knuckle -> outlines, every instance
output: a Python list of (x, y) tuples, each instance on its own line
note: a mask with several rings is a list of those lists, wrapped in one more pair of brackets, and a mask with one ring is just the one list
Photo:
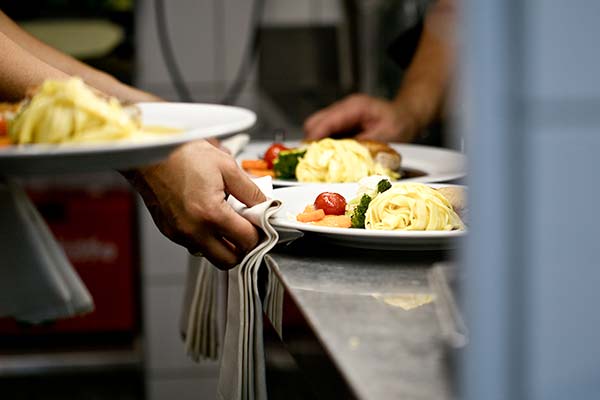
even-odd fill
[(228, 172), (234, 172), (238, 170), (238, 166), (235, 160), (231, 155), (227, 154), (224, 153), (221, 161), (221, 165), (224, 170)]
[(185, 205), (185, 213), (184, 221), (181, 221), (181, 225), (189, 227), (188, 229), (192, 231), (199, 225), (205, 224), (212, 223), (215, 218), (214, 211), (209, 210), (205, 207), (195, 202), (187, 202)]

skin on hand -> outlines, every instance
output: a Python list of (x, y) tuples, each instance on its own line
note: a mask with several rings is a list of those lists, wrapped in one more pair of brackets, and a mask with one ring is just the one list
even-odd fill
[[(246, 220), (237, 214), (225, 201), (226, 194), (231, 194), (250, 207), (267, 199), (237, 165), (231, 156), (217, 148), (218, 142), (210, 144), (204, 140), (184, 145), (172, 153), (168, 159), (157, 165), (123, 172), (141, 194), (158, 227), (167, 237), (184, 246), (192, 253), (201, 252), (218, 267), (227, 268), (236, 265), (248, 251), (255, 247), (259, 238), (257, 230)], [(0, 48), (4, 57), (0, 57), (0, 70), (4, 79), (0, 79), (0, 97), (4, 100), (20, 100), (31, 90), (47, 79), (64, 79), (74, 75), (82, 77), (87, 84), (104, 93), (126, 102), (161, 101), (158, 97), (121, 83), (114, 78), (48, 46), (23, 30), (0, 10)]]
[(242, 170), (238, 166), (232, 157), (205, 141), (197, 141), (181, 146), (170, 155), (168, 159), (156, 165), (140, 169), (134, 172), (134, 179), (130, 179), (142, 196), (156, 224), (163, 234), (175, 242), (185, 247), (193, 254), (200, 252), (218, 268), (227, 269), (237, 265), (249, 251), (257, 245), (259, 238), (259, 233), (251, 223), (236, 213), (225, 201), (228, 193), (250, 207), (265, 201), (266, 197)]
[(364, 95), (352, 95), (316, 113), (307, 120), (304, 127), (306, 139), (318, 139), (337, 134), (357, 134), (358, 138), (403, 142), (413, 141), (421, 131), (439, 115), (443, 108), (447, 89), (452, 75), (455, 50), (456, 0), (436, 0), (430, 7), (425, 18), (424, 28), (416, 51), (412, 61), (404, 75), (402, 83), (393, 102)]
[(356, 94), (348, 97), (314, 114), (308, 118), (304, 126), (306, 139), (316, 140), (333, 135), (348, 132), (358, 132), (356, 136), (359, 139), (365, 139), (400, 142), (408, 142), (414, 139), (420, 127), (417, 120), (408, 108), (400, 103), (377, 98), (362, 94)]

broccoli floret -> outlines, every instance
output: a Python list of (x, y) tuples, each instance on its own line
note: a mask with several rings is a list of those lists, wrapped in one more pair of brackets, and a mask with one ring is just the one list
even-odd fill
[(385, 179), (383, 179), (377, 183), (377, 191), (378, 193), (382, 193), (389, 189), (392, 186), (389, 180)]
[(290, 150), (282, 150), (278, 155), (273, 164), (273, 169), (276, 177), (282, 179), (295, 179), (296, 177), (295, 171), (298, 164), (300, 158), (306, 153), (306, 149), (294, 149)]
[(369, 195), (363, 194), (358, 205), (354, 209), (351, 219), (352, 228), (360, 228), (365, 229), (365, 214), (370, 203), (372, 199)]

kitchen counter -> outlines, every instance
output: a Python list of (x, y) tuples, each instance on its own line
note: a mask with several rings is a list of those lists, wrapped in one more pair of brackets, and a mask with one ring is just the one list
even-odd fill
[[(283, 343), (308, 379), (317, 381), (325, 375), (320, 369), (321, 362), (305, 363), (307, 346), (298, 345), (298, 332), (303, 327), (318, 345), (325, 357), (336, 371), (347, 393), (334, 397), (370, 400), (397, 399), (431, 399), (442, 400), (452, 398), (451, 375), (451, 359), (446, 352), (434, 303), (435, 295), (428, 282), (428, 271), (432, 264), (449, 258), (449, 254), (437, 251), (405, 252), (374, 251), (330, 246), (310, 238), (303, 238), (286, 247), (276, 249), (272, 254), (279, 267), (276, 275), (285, 288), (285, 302), (281, 337)], [(297, 309), (301, 321), (288, 321), (289, 310)], [(321, 386), (328, 383), (322, 378), (317, 390), (321, 394), (327, 391)], [(338, 388), (330, 393), (340, 393)]]

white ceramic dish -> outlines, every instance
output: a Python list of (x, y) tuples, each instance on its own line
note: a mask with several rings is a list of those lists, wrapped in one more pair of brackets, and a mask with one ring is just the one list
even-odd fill
[[(464, 154), (452, 150), (428, 146), (409, 144), (391, 143), (390, 146), (400, 153), (402, 157), (402, 168), (411, 171), (421, 171), (425, 175), (416, 177), (401, 179), (406, 181), (425, 182), (440, 182), (449, 181), (461, 178), (466, 175), (466, 158)], [(272, 142), (264, 142), (251, 142), (237, 158), (239, 160), (261, 158)], [(300, 186), (307, 185), (307, 183), (302, 183), (295, 180), (289, 180), (273, 179), (273, 186)], [(283, 143), (289, 147), (296, 147), (300, 144), (298, 141), (290, 142)]]
[(9, 175), (19, 175), (86, 172), (113, 169), (123, 169), (148, 164), (164, 158), (176, 147), (190, 141), (210, 137), (216, 137), (236, 133), (249, 128), (255, 123), (256, 117), (253, 112), (242, 108), (209, 104), (177, 103), (140, 103), (143, 123), (147, 125), (157, 125), (180, 128), (183, 132), (142, 141), (121, 141), (97, 144), (65, 144), (57, 145), (41, 144), (14, 146), (0, 148), (0, 174)]
[[(274, 198), (282, 201), (282, 208), (271, 218), (271, 222), (275, 228), (288, 228), (300, 230), (306, 235), (315, 235), (324, 240), (338, 245), (362, 248), (388, 250), (423, 250), (448, 249), (457, 247), (461, 238), (465, 237), (467, 231), (380, 231), (360, 229), (326, 227), (298, 222), (295, 218), (298, 213), (302, 212), (306, 205), (313, 203), (317, 195), (325, 191), (337, 192), (349, 200), (356, 196), (358, 184), (317, 184), (274, 189)], [(433, 184), (431, 186), (436, 188), (455, 185)]]

